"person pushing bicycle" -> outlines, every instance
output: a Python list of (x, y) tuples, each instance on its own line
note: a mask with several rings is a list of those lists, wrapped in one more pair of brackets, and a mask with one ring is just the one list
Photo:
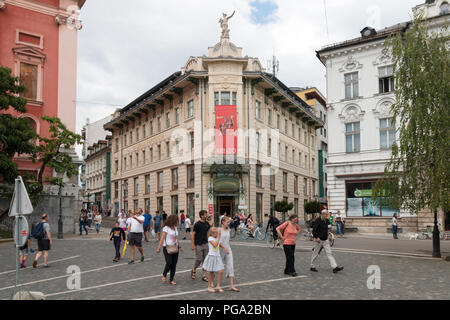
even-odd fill
[(277, 247), (279, 244), (278, 235), (276, 231), (276, 229), (280, 224), (280, 223), (279, 219), (278, 219), (271, 214), (270, 213), (268, 223), (266, 227), (266, 234), (270, 226), (271, 228), (272, 226), (273, 238), (275, 240)]

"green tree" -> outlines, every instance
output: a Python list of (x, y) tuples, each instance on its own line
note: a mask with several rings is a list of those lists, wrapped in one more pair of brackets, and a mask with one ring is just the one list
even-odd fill
[[(33, 139), (38, 136), (30, 126), (29, 119), (17, 117), (7, 113), (0, 113), (0, 178), (8, 184), (12, 184), (18, 175), (17, 164), (13, 162), (13, 157), (17, 154), (32, 154), (34, 147)], [(18, 113), (25, 113), (27, 100), (19, 96), (25, 91), (25, 87), (19, 85), (19, 78), (11, 76), (11, 69), (0, 66), (0, 111), (5, 112), (12, 108), (12, 111)]]
[[(44, 183), (63, 186), (63, 176), (65, 175), (69, 178), (78, 174), (78, 168), (72, 161), (72, 159), (66, 151), (76, 144), (79, 144), (83, 141), (81, 136), (67, 129), (60, 119), (56, 117), (43, 116), (42, 119), (49, 123), (50, 129), (49, 127), (50, 138), (39, 137), (39, 146), (37, 146), (33, 154), (33, 162), (40, 164), (40, 167), (37, 178), (31, 186), (30, 190), (33, 195), (37, 195), (42, 192)], [(47, 168), (53, 169), (59, 176), (55, 176), (51, 179), (45, 176), (44, 175)]]
[(286, 212), (287, 212), (293, 209), (294, 206), (293, 203), (290, 203), (286, 200), (282, 200), (284, 201), (276, 201), (274, 206), (274, 210), (278, 212), (281, 212), (283, 216), (283, 220), (286, 220)]
[(449, 74), (450, 58), (447, 45), (449, 40), (447, 31), (448, 25), (438, 33), (430, 33), (422, 17), (416, 16), (409, 29), (405, 32), (394, 35), (386, 42), (386, 46), (392, 49), (395, 85), (395, 94), (396, 102), (392, 105), (393, 121), (397, 124), (398, 130), (397, 142), (393, 145), (391, 159), (386, 166), (384, 177), (378, 181), (373, 194), (374, 198), (383, 196), (384, 188), (390, 197), (392, 205), (397, 208), (402, 208), (416, 213), (423, 209), (430, 209), (435, 215), (435, 225), (433, 247), (433, 256), (440, 257), (439, 240), (437, 222), (437, 212), (439, 208), (445, 211), (449, 209), (450, 160), (450, 136), (449, 132), (450, 106), (450, 81)]
[[(305, 203), (304, 207), (306, 215), (307, 214), (311, 214), (320, 213), (322, 206), (320, 202), (316, 201), (312, 201)], [(305, 220), (310, 220), (306, 218), (305, 216)]]

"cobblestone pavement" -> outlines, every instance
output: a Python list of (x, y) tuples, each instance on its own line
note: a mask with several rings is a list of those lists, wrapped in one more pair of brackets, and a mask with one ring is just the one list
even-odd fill
[[(225, 294), (206, 292), (207, 284), (201, 280), (201, 273), (198, 269), (196, 280), (190, 280), (190, 270), (194, 262), (194, 254), (188, 241), (181, 241), (185, 252), (180, 255), (175, 278), (176, 286), (161, 283), (161, 275), (164, 265), (164, 258), (162, 254), (156, 255), (156, 240), (144, 244), (145, 262), (128, 265), (128, 249), (125, 259), (113, 264), (114, 249), (112, 243), (106, 242), (107, 232), (104, 228), (99, 235), (93, 234), (67, 237), (62, 240), (55, 240), (54, 246), (50, 252), (49, 268), (44, 268), (39, 264), (37, 269), (31, 268), (33, 253), (27, 263), (29, 267), (20, 271), (20, 283), (25, 284), (22, 289), (44, 292), (49, 300), (70, 299), (95, 300), (112, 299), (256, 300), (261, 299), (315, 300), (320, 299), (450, 299), (450, 263), (440, 259), (429, 258), (431, 250), (431, 241), (419, 241), (355, 238), (337, 239), (333, 251), (338, 264), (346, 268), (338, 274), (333, 274), (325, 254), (320, 255), (317, 263), (318, 273), (309, 272), (312, 242), (298, 240), (295, 267), (299, 276), (295, 278), (283, 275), (285, 260), (283, 249), (277, 248), (269, 248), (265, 242), (245, 241), (237, 238), (231, 243), (235, 262), (236, 285), (242, 292), (236, 293), (226, 290), (229, 284), (226, 278), (223, 282)], [(12, 243), (2, 243), (0, 247), (0, 299), (9, 299), (12, 293), (15, 277), (14, 249)], [(67, 268), (73, 265), (79, 266), (81, 273), (81, 290), (69, 290), (67, 285), (68, 277)], [(381, 273), (381, 289), (369, 290), (367, 284), (369, 276), (366, 269), (373, 265), (379, 266)], [(450, 242), (442, 242), (441, 246), (442, 252), (450, 253)], [(138, 262), (139, 253), (135, 254)]]

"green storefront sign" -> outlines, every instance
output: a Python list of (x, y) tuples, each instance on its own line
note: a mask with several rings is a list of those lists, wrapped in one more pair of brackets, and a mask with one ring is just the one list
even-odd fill
[[(354, 192), (354, 196), (357, 197), (372, 197), (372, 189), (361, 190), (357, 189)], [(383, 195), (384, 197), (386, 193), (384, 189), (383, 191)]]

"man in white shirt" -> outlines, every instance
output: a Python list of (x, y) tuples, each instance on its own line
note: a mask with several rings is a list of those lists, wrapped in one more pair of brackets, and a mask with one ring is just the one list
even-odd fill
[(130, 245), (130, 259), (129, 264), (134, 264), (134, 259), (135, 247), (137, 247), (141, 255), (141, 262), (145, 261), (144, 260), (144, 256), (142, 246), (142, 238), (144, 230), (143, 228), (144, 218), (142, 215), (142, 209), (139, 208), (136, 213), (131, 215), (127, 222), (128, 226), (127, 233), (128, 244)]
[(188, 215), (187, 214), (185, 221), (185, 234), (183, 240), (186, 240), (186, 236), (189, 231), (189, 235), (190, 234), (191, 230), (191, 224), (192, 224), (190, 219)]

